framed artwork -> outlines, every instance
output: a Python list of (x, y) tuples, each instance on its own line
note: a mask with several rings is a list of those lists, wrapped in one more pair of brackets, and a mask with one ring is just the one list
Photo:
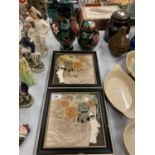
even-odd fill
[(112, 5), (108, 6), (82, 6), (80, 12), (80, 20), (81, 24), (84, 20), (93, 20), (96, 24), (98, 30), (105, 30), (107, 26), (107, 24), (110, 18), (113, 13), (114, 12), (118, 10), (120, 10), (119, 6), (115, 5), (111, 6)]
[(102, 4), (101, 5), (101, 0), (85, 0), (85, 5), (88, 6), (101, 6)]
[(51, 65), (51, 69), (49, 79), (48, 87), (88, 87), (101, 86), (97, 61), (97, 59), (96, 52), (81, 51), (81, 52), (76, 51), (64, 52), (58, 51), (54, 51), (53, 53), (53, 57)]
[(106, 112), (106, 109), (103, 97), (103, 89), (85, 89), (81, 89), (47, 89), (46, 100), (43, 113), (42, 120), (41, 128), (39, 138), (37, 150), (37, 155), (62, 154), (77, 154), (81, 153), (92, 154), (111, 154), (113, 153), (111, 141), (109, 129)]
[(90, 7), (83, 7), (82, 10), (84, 15), (84, 19), (100, 20), (100, 19), (104, 20), (102, 19), (110, 19), (111, 16), (113, 12), (117, 11), (118, 9), (119, 11), (119, 7), (116, 5), (112, 5), (114, 6), (106, 6)]

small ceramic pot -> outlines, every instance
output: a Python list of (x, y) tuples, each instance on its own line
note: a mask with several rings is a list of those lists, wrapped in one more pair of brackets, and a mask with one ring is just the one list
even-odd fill
[(75, 18), (72, 17), (72, 9), (68, 7), (59, 7), (57, 10), (57, 15), (58, 13), (57, 19), (50, 25), (51, 27), (51, 29), (56, 39), (60, 42), (61, 46), (60, 50), (72, 50), (73, 48), (73, 46), (72, 45), (77, 35), (79, 35), (79, 27), (77, 22)]
[(96, 27), (96, 26), (95, 22), (88, 20), (86, 20), (82, 23), (80, 31), (80, 35), (78, 37), (78, 42), (80, 47), (85, 50), (90, 50), (94, 49), (97, 45), (99, 41), (99, 33)]
[(129, 50), (130, 46), (130, 41), (128, 37), (127, 36), (126, 32), (126, 28), (121, 28), (117, 33), (110, 38), (108, 43), (111, 54), (115, 56), (119, 56), (123, 54)]
[(130, 30), (130, 24), (131, 18), (129, 13), (125, 11), (121, 10), (117, 10), (119, 11), (115, 11), (112, 15), (111, 18), (107, 24), (106, 30), (105, 32), (104, 39), (107, 43), (108, 42), (110, 38), (114, 35), (123, 27), (127, 28), (126, 29), (126, 33), (128, 34)]

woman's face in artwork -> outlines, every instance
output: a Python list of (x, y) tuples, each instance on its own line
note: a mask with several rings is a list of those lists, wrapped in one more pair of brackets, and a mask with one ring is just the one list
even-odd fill
[(56, 74), (58, 78), (60, 83), (64, 83), (64, 79), (63, 75), (64, 69), (60, 67), (59, 66), (58, 72), (57, 70)]
[(99, 123), (96, 119), (96, 112), (90, 112), (89, 114), (90, 118), (91, 130), (90, 143), (96, 144), (97, 142), (97, 137), (99, 133), (100, 124)]

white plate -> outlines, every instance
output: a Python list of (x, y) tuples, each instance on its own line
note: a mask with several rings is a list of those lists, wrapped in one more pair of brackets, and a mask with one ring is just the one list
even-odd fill
[(135, 83), (132, 78), (131, 78), (121, 69), (120, 65), (116, 65), (113, 69), (107, 76), (104, 82), (104, 85), (105, 93), (107, 97), (113, 106), (127, 117), (130, 118), (134, 118), (135, 116)]
[(134, 51), (130, 51), (127, 55), (126, 60), (126, 64), (129, 74), (131, 74), (135, 79), (135, 51), (133, 50)]
[(136, 122), (132, 121), (130, 122), (126, 125), (126, 126), (124, 130), (123, 137), (124, 143), (127, 150), (130, 155), (135, 155), (135, 123)]

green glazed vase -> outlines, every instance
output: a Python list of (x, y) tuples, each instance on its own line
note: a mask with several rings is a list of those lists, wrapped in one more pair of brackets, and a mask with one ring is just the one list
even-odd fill
[(95, 22), (94, 22), (90, 20), (86, 20), (82, 23), (80, 31), (80, 35), (78, 37), (78, 42), (80, 47), (85, 50), (90, 50), (94, 49), (97, 45), (99, 41), (99, 33), (96, 27), (96, 26)]
[(50, 19), (51, 17), (52, 21), (56, 20), (57, 16), (57, 9), (58, 5), (56, 0), (49, 0), (47, 4), (48, 7), (47, 11), (48, 9), (48, 15)]
[(57, 13), (58, 15), (56, 20), (54, 21), (53, 22), (50, 26), (51, 26), (51, 29), (56, 39), (60, 42), (61, 46), (60, 49), (63, 50), (72, 50), (73, 48), (73, 46), (72, 45), (77, 35), (78, 37), (79, 33), (79, 27), (77, 22), (75, 18), (72, 17), (72, 12), (71, 8), (67, 7), (62, 7), (64, 6), (57, 8)]

